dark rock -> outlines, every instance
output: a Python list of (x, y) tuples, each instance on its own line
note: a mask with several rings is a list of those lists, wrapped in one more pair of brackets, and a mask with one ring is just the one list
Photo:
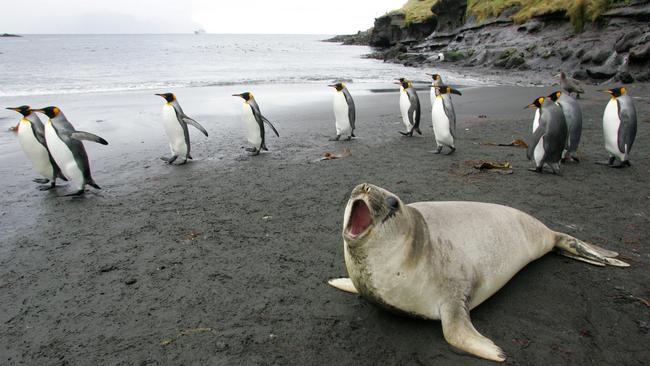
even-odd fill
[(616, 76), (617, 79), (621, 82), (626, 84), (633, 83), (634, 81), (634, 79), (632, 75), (628, 72), (619, 72)]
[(612, 53), (612, 51), (607, 49), (601, 48), (593, 48), (588, 51), (582, 56), (581, 61), (583, 63), (590, 62), (597, 65), (600, 65), (608, 59)]
[(401, 44), (397, 44), (392, 47), (384, 52), (383, 55), (383, 59), (385, 60), (398, 59), (399, 55), (404, 53), (407, 52), (407, 48), (405, 45)]
[(407, 42), (412, 43), (423, 39), (430, 35), (436, 27), (437, 22), (435, 16), (423, 22), (406, 24), (405, 15), (401, 13), (390, 13), (376, 19), (374, 25), (370, 32), (369, 43), (373, 47), (388, 48), (398, 43), (402, 43)]
[(641, 4), (637, 6), (630, 6), (614, 8), (609, 10), (603, 14), (603, 17), (614, 17), (633, 18), (640, 21), (650, 21), (650, 4)]
[(467, 7), (467, 0), (439, 0), (432, 6), (431, 10), (435, 15), (437, 24), (435, 30), (439, 32), (453, 30), (460, 27), (464, 24)]
[(572, 79), (573, 78), (577, 80), (585, 80), (589, 78), (589, 76), (586, 71), (587, 70), (581, 69), (580, 70), (576, 70), (572, 75)]
[(631, 61), (640, 62), (645, 62), (649, 60), (650, 58), (650, 42), (647, 42), (649, 43), (639, 45), (632, 48), (629, 53)]
[(616, 54), (612, 54), (605, 63), (601, 66), (592, 67), (587, 69), (587, 73), (591, 78), (598, 79), (607, 79), (611, 78), (616, 75), (617, 76), (619, 63), (618, 63)]
[(635, 79), (640, 82), (645, 82), (650, 81), (650, 71), (644, 71), (637, 74), (636, 73)]
[(137, 281), (138, 280), (134, 278), (130, 278), (126, 280), (123, 282), (127, 285), (132, 285), (136, 283)]
[(366, 31), (361, 31), (356, 34), (350, 35), (339, 35), (322, 41), (327, 42), (341, 43), (344, 45), (368, 45), (370, 41), (370, 30)]
[(544, 24), (541, 20), (533, 19), (529, 21), (520, 26), (517, 30), (520, 31), (525, 31), (529, 33), (536, 33), (540, 31), (544, 26)]
[(636, 44), (636, 40), (641, 34), (641, 30), (636, 29), (629, 32), (622, 34), (616, 42), (614, 48), (616, 52), (627, 52), (630, 48)]
[(5, 34), (0, 34), (0, 37), (22, 37), (22, 36), (14, 34), (4, 33)]

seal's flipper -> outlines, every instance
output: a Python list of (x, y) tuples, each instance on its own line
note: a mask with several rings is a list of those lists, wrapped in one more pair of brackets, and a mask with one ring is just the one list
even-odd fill
[(480, 334), (474, 327), (471, 322), (468, 308), (466, 302), (460, 301), (445, 303), (440, 308), (440, 318), (442, 323), (443, 333), (446, 341), (451, 345), (461, 350), (476, 356), (486, 359), (499, 362), (503, 362), (506, 358), (505, 354), (501, 348), (497, 346), (489, 339)]
[(333, 279), (328, 281), (328, 284), (340, 290), (351, 293), (358, 294), (358, 292), (355, 287), (350, 278), (336, 278), (338, 279)]
[(557, 233), (557, 241), (555, 244), (555, 249), (562, 255), (592, 264), (602, 266), (608, 265), (620, 267), (628, 267), (629, 264), (620, 260), (613, 258), (619, 255), (618, 253), (584, 242), (566, 234), (561, 233)]

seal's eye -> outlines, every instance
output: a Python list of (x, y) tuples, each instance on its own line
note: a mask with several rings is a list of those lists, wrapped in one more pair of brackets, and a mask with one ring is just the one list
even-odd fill
[(399, 208), (399, 202), (397, 198), (392, 196), (390, 196), (385, 199), (387, 207), (389, 211), (387, 216), (386, 219), (393, 217)]

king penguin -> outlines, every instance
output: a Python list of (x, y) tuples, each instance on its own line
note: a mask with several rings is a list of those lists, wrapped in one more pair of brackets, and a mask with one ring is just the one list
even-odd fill
[(572, 161), (579, 162), (577, 151), (581, 137), (582, 127), (582, 112), (578, 101), (566, 93), (559, 91), (557, 91), (549, 95), (550, 99), (561, 106), (567, 124), (568, 132), (568, 136), (564, 152), (563, 153), (563, 161)]
[(273, 130), (278, 138), (279, 134), (275, 128), (269, 120), (261, 114), (260, 109), (254, 98), (252, 93), (248, 92), (240, 94), (233, 94), (233, 96), (240, 97), (244, 99), (243, 107), (241, 117), (246, 129), (248, 142), (254, 147), (248, 148), (245, 151), (252, 152), (254, 156), (258, 155), (262, 150), (269, 151), (265, 143), (265, 131), (264, 124), (266, 123)]
[(399, 131), (402, 135), (412, 137), (414, 129), (418, 134), (422, 134), (419, 127), (420, 123), (421, 111), (419, 98), (411, 82), (403, 78), (401, 78), (395, 83), (400, 85), (400, 109), (403, 122), (406, 128), (406, 132)]
[(176, 96), (172, 93), (165, 93), (163, 94), (154, 94), (164, 98), (167, 101), (163, 107), (163, 118), (165, 130), (168, 138), (172, 156), (168, 158), (163, 156), (160, 158), (168, 164), (172, 164), (179, 156), (184, 160), (176, 165), (186, 164), (188, 159), (193, 159), (190, 153), (190, 138), (187, 124), (192, 125), (200, 131), (207, 137), (208, 133), (199, 123), (185, 114), (177, 100)]
[(537, 108), (539, 111), (539, 125), (534, 131), (531, 142), (528, 147), (527, 154), (528, 159), (534, 161), (535, 167), (531, 171), (542, 172), (543, 167), (546, 163), (552, 169), (553, 173), (560, 175), (560, 164), (567, 137), (567, 127), (564, 115), (559, 105), (547, 98), (542, 97), (538, 97), (535, 101), (524, 108)]
[(35, 171), (45, 178), (35, 178), (34, 183), (45, 184), (50, 183), (50, 186), (40, 186), (39, 189), (43, 191), (53, 189), (56, 185), (56, 179), (59, 178), (66, 180), (50, 153), (46, 145), (44, 126), (37, 114), (33, 112), (29, 106), (21, 106), (7, 109), (19, 112), (22, 116), (17, 129), (19, 142), (24, 152), (32, 164)]
[(108, 142), (99, 136), (86, 132), (76, 130), (58, 107), (51, 106), (39, 109), (34, 109), (33, 111), (45, 114), (48, 118), (44, 128), (47, 147), (56, 163), (60, 168), (63, 175), (75, 185), (77, 191), (66, 195), (67, 196), (78, 196), (84, 194), (86, 184), (87, 184), (97, 189), (101, 189), (94, 181), (91, 175), (88, 158), (82, 140), (92, 141), (104, 145), (108, 145)]
[[(605, 109), (603, 117), (603, 127), (606, 149), (610, 155), (609, 161), (600, 164), (618, 168), (631, 165), (629, 161), (629, 155), (635, 139), (637, 130), (637, 115), (634, 103), (624, 87), (620, 87), (601, 91), (611, 94), (611, 98)], [(617, 166), (614, 164), (617, 157), (620, 162)]]
[(432, 77), (432, 83), (430, 93), (430, 97), (431, 105), (433, 105), (436, 96), (440, 93), (438, 88), (436, 87), (444, 85), (444, 83), (440, 75), (436, 73), (432, 74), (425, 74)]
[(335, 117), (336, 137), (329, 140), (333, 141), (338, 141), (342, 134), (346, 134), (349, 133), (347, 140), (351, 140), (352, 137), (357, 137), (354, 135), (356, 116), (356, 111), (353, 99), (346, 85), (342, 83), (337, 83), (329, 86), (335, 88), (336, 90), (334, 97), (333, 106)]
[(463, 95), (459, 91), (448, 86), (443, 85), (434, 87), (438, 90), (432, 105), (432, 123), (437, 147), (434, 153), (440, 154), (444, 146), (448, 147), (451, 151), (446, 155), (451, 155), (456, 149), (454, 143), (454, 135), (456, 127), (456, 117), (455, 112), (451, 98), (451, 93), (459, 95)]

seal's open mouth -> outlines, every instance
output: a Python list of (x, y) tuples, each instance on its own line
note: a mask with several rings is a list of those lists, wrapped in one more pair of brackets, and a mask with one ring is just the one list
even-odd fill
[(352, 208), (346, 233), (350, 238), (356, 238), (366, 231), (372, 224), (372, 218), (370, 214), (369, 208), (363, 200), (359, 199), (354, 202)]

